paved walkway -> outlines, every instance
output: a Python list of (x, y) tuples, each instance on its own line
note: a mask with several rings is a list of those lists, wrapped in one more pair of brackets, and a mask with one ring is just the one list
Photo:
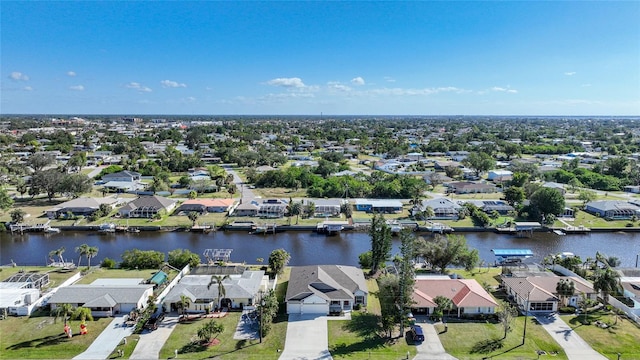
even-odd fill
[(177, 313), (169, 313), (159, 325), (157, 329), (153, 331), (145, 330), (140, 336), (140, 338), (133, 352), (130, 357), (130, 359), (159, 359), (159, 355), (160, 351), (178, 323), (178, 317)]
[(457, 360), (456, 358), (447, 353), (442, 345), (437, 332), (433, 323), (430, 322), (426, 323), (418, 323), (423, 329), (425, 339), (422, 343), (417, 345), (417, 355), (412, 359), (417, 360)]
[(565, 351), (569, 360), (606, 360), (607, 358), (592, 349), (578, 334), (573, 331), (571, 327), (567, 324), (556, 314), (551, 314), (549, 315), (540, 315), (536, 316), (537, 320), (543, 327)]
[(259, 339), (259, 326), (257, 318), (253, 318), (249, 315), (256, 311), (253, 309), (249, 310), (245, 308), (242, 313), (242, 315), (237, 325), (233, 338), (236, 340), (252, 340)]
[(309, 360), (313, 359), (320, 360), (326, 360), (333, 359), (328, 349), (328, 337), (327, 316), (321, 315), (309, 315), (291, 314), (288, 321), (285, 348), (278, 360)]
[[(131, 335), (133, 331), (134, 327), (123, 327), (125, 314), (114, 318), (111, 322), (93, 342), (86, 351), (73, 358), (74, 359), (91, 360), (108, 359), (112, 352), (117, 347), (124, 337)], [(88, 327), (88, 331), (92, 331), (89, 323)]]

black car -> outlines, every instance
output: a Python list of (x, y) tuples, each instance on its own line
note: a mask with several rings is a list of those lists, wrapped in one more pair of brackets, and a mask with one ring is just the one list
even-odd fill
[(145, 328), (151, 330), (155, 330), (157, 329), (159, 324), (163, 321), (165, 317), (165, 313), (159, 309), (153, 313), (149, 319), (145, 324)]
[(413, 342), (421, 342), (425, 340), (423, 329), (418, 325), (412, 325), (409, 333)]

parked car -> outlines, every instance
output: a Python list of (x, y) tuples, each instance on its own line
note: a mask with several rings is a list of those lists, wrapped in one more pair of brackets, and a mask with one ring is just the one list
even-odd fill
[(165, 314), (161, 309), (157, 309), (151, 316), (147, 321), (145, 324), (145, 328), (153, 331), (157, 329), (160, 323), (164, 320), (165, 316)]
[(421, 342), (425, 340), (423, 330), (420, 325), (412, 325), (410, 331), (410, 335), (413, 342)]

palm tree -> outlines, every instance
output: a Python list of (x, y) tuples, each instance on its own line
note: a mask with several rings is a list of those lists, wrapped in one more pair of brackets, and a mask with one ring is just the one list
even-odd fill
[(296, 225), (298, 225), (299, 220), (299, 216), (302, 212), (302, 204), (299, 202), (294, 202), (291, 207), (291, 214), (296, 216)]
[(556, 292), (560, 298), (564, 307), (567, 305), (568, 298), (574, 295), (576, 290), (574, 282), (568, 279), (561, 279), (556, 286)]
[(79, 268), (80, 266), (81, 258), (86, 255), (89, 248), (89, 245), (87, 244), (83, 244), (75, 248), (75, 252), (79, 254), (78, 265)]
[(64, 260), (62, 255), (65, 251), (65, 247), (61, 247), (57, 249), (50, 252), (49, 254), (50, 258), (52, 256), (57, 256), (60, 261), (61, 264), (64, 264)]
[(54, 323), (57, 322), (58, 317), (62, 317), (64, 319), (64, 323), (66, 326), (68, 316), (73, 312), (73, 308), (71, 304), (67, 303), (61, 303), (63, 304), (58, 304), (55, 309), (52, 310), (50, 315), (55, 317), (54, 318)]
[(89, 247), (87, 250), (86, 256), (88, 261), (88, 268), (90, 268), (90, 265), (91, 259), (97, 256), (98, 252), (99, 251), (97, 247)]
[(453, 308), (453, 304), (452, 300), (446, 297), (442, 296), (437, 296), (434, 298), (434, 302), (438, 305), (434, 312), (435, 317), (443, 317), (444, 313), (444, 311), (449, 311)]
[(224, 331), (224, 325), (215, 321), (216, 320), (212, 320), (205, 324), (197, 331), (197, 335), (202, 341), (207, 343), (211, 342), (212, 337), (215, 339), (216, 336)]
[(178, 306), (181, 311), (183, 316), (186, 314), (186, 311), (189, 306), (190, 306), (191, 302), (191, 298), (185, 295), (180, 295), (180, 300), (178, 304)]
[(309, 201), (307, 207), (307, 211), (308, 217), (313, 218), (315, 214), (316, 210), (316, 207), (315, 202), (311, 201)]
[(224, 286), (223, 281), (227, 279), (231, 279), (229, 275), (212, 275), (211, 280), (207, 286), (208, 290), (213, 284), (217, 284), (218, 286), (217, 302), (216, 305), (217, 307), (221, 307), (221, 302), (220, 304), (221, 298), (223, 298), (226, 294), (226, 290)]
[(237, 192), (237, 187), (236, 185), (232, 183), (227, 186), (227, 191), (229, 194), (231, 199), (232, 197), (233, 199), (233, 195)]
[(428, 206), (422, 211), (422, 215), (425, 221), (425, 226), (426, 224), (428, 219), (433, 217), (435, 214), (433, 208), (429, 206)]
[(603, 294), (604, 303), (607, 304), (608, 302), (608, 295), (617, 291), (619, 287), (619, 273), (615, 271), (610, 268), (600, 269), (596, 270), (594, 279), (593, 284), (594, 290)]
[(199, 213), (195, 211), (190, 211), (192, 212), (189, 212), (187, 216), (188, 216), (189, 220), (192, 221), (192, 226), (195, 226), (196, 224), (196, 222), (199, 216)]

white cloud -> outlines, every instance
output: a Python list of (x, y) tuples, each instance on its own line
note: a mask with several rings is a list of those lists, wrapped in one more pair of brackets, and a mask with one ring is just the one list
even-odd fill
[(568, 76), (572, 76), (576, 74), (576, 72), (565, 72), (564, 75)]
[(183, 83), (179, 83), (175, 81), (167, 80), (163, 80), (160, 82), (164, 88), (180, 88), (178, 87), (186, 88), (187, 86), (187, 85)]
[(33, 88), (30, 86), (26, 86), (22, 88), (24, 89), (22, 90), (27, 91), (33, 91)]
[(357, 78), (353, 78), (351, 81), (352, 84), (360, 86), (365, 85), (365, 80), (361, 77), (355, 77)]
[(499, 87), (496, 86), (491, 88), (491, 90), (495, 92), (499, 92), (514, 93), (518, 93), (518, 91), (514, 89), (512, 89), (508, 87), (507, 88)]
[(70, 90), (79, 91), (84, 91), (85, 89), (83, 85), (73, 85), (75, 86), (70, 86), (69, 88)]
[(10, 79), (17, 81), (27, 81), (29, 80), (29, 76), (20, 72), (14, 71), (9, 76)]
[(67, 76), (71, 77), (75, 77), (77, 74), (73, 71), (69, 71), (65, 74), (67, 74)]
[(292, 77), (294, 78), (277, 78), (270, 80), (266, 82), (268, 85), (277, 86), (288, 88), (303, 88), (306, 86), (305, 85), (301, 79), (297, 77)]
[(344, 85), (338, 82), (330, 82), (326, 84), (330, 90), (334, 90), (343, 91), (347, 92), (352, 90), (351, 87)]
[(393, 83), (397, 81), (393, 78), (388, 76), (385, 76), (384, 79), (387, 82)]
[(126, 83), (125, 87), (130, 89), (134, 89), (139, 91), (142, 92), (152, 92), (152, 89), (148, 87), (144, 86), (139, 83), (135, 82), (131, 82), (127, 84)]
[(437, 88), (408, 89), (398, 88), (386, 88), (374, 89), (367, 92), (367, 93), (375, 95), (385, 95), (406, 96), (410, 96), (429, 95), (441, 93), (451, 92), (459, 94), (466, 93), (470, 90), (461, 89), (456, 87), (439, 87)]

